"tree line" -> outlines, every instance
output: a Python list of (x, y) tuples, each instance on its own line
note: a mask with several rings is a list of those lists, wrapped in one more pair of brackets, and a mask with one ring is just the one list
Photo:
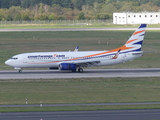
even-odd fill
[(158, 0), (0, 0), (0, 20), (9, 20), (7, 21), (16, 20), (57, 20), (72, 19), (70, 20), (77, 19), (112, 19), (112, 16), (113, 12), (158, 12), (160, 9), (160, 1)]

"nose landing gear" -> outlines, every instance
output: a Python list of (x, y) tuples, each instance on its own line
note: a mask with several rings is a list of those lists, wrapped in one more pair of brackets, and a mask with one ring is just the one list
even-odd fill
[(22, 73), (22, 69), (18, 67), (13, 68), (16, 70), (18, 70), (19, 73)]

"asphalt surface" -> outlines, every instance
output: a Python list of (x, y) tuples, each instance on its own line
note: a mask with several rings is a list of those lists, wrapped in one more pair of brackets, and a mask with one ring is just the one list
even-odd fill
[(138, 103), (90, 103), (86, 104), (88, 103), (84, 104), (83, 103), (79, 104), (27, 104), (21, 105), (23, 104), (19, 105), (0, 105), (0, 107), (57, 107), (72, 106), (112, 106), (123, 105), (121, 106), (126, 105), (159, 105), (160, 103), (160, 102), (142, 102)]
[(160, 77), (160, 68), (138, 68), (136, 69), (84, 69), (84, 71), (83, 73), (79, 73), (79, 72), (74, 73), (70, 71), (66, 71), (52, 70), (23, 70), (22, 73), (18, 73), (18, 71), (16, 70), (1, 70), (0, 73), (0, 79), (35, 79), (45, 79), (62, 78), (89, 78), (96, 77), (94, 78), (104, 77), (108, 78), (115, 77)]
[(147, 110), (115, 110), (97, 111), (76, 111), (58, 112), (28, 112), (10, 113), (0, 113), (0, 120), (159, 120), (160, 118), (160, 109), (151, 109)]
[[(40, 28), (36, 29), (32, 28), (33, 29), (0, 29), (0, 32), (15, 32), (30, 31), (99, 31), (114, 30), (134, 30), (137, 28)], [(146, 30), (160, 30), (160, 28), (146, 28)]]

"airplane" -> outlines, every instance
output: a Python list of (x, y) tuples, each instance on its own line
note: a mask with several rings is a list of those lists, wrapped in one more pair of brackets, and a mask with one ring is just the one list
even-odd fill
[(112, 50), (106, 51), (82, 51), (74, 52), (76, 51), (60, 52), (41, 52), (25, 53), (19, 54), (14, 56), (5, 62), (5, 64), (19, 70), (19, 73), (21, 73), (23, 68), (48, 68), (52, 70), (53, 69), (58, 69), (63, 71), (68, 70), (75, 72), (77, 71), (81, 73), (82, 72), (84, 67), (99, 66), (105, 66), (117, 64), (121, 63), (125, 63), (126, 61), (130, 61), (134, 60), (134, 59), (142, 56), (144, 52), (141, 50), (147, 24), (141, 24), (137, 29), (130, 37), (126, 43), (122, 46), (118, 48)]

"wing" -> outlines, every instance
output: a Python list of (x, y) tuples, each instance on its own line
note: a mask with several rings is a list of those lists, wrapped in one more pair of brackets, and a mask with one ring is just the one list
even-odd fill
[(84, 62), (80, 61), (78, 61), (72, 62), (75, 64), (79, 66), (80, 67), (87, 67), (98, 66), (100, 64), (98, 63), (102, 63), (98, 60), (89, 60)]
[[(102, 62), (99, 60), (93, 60), (95, 59), (91, 60), (90, 59), (84, 62), (80, 61), (78, 61), (72, 62), (75, 64), (79, 66), (80, 67), (88, 67), (97, 66)], [(115, 54), (113, 58), (110, 59), (117, 59), (121, 50), (122, 49), (119, 49), (116, 54)]]

